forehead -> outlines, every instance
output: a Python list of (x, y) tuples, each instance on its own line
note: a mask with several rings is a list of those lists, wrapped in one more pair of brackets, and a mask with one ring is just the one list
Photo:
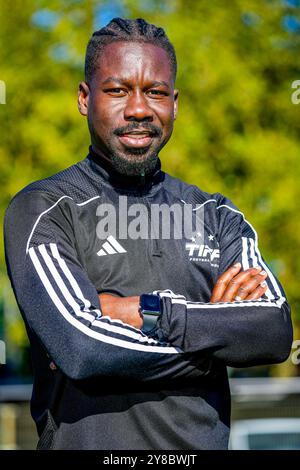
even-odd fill
[(169, 57), (167, 52), (162, 48), (153, 44), (129, 42), (115, 42), (105, 46), (99, 58), (97, 71), (94, 77), (99, 81), (103, 81), (109, 77), (114, 77), (129, 80), (137, 80), (141, 79), (157, 81), (162, 80), (172, 82), (172, 71)]

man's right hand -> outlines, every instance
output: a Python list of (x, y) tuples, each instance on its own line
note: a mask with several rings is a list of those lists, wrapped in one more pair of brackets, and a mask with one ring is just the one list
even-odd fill
[(219, 302), (229, 302), (247, 300), (257, 300), (265, 293), (268, 287), (265, 281), (267, 274), (261, 267), (250, 268), (244, 271), (241, 271), (241, 263), (236, 263), (221, 275), (218, 279), (213, 289), (210, 302), (214, 303)]

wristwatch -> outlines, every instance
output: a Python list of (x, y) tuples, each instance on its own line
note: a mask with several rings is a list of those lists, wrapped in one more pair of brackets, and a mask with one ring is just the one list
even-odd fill
[(139, 310), (143, 317), (143, 325), (141, 329), (144, 333), (148, 333), (155, 328), (158, 318), (161, 315), (160, 298), (157, 294), (142, 294), (140, 297), (140, 306)]

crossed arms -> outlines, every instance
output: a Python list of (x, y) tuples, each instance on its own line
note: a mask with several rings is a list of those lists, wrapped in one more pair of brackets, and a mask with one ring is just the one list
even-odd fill
[[(211, 295), (210, 303), (227, 302), (232, 302), (237, 299), (240, 300), (255, 300), (260, 299), (267, 289), (267, 284), (265, 280), (268, 274), (259, 266), (255, 268), (250, 268), (245, 271), (241, 271), (241, 263), (236, 263), (218, 278)], [(100, 294), (99, 297), (102, 313), (114, 319), (118, 319), (141, 330), (143, 323), (143, 318), (139, 310), (139, 296), (123, 297), (119, 297), (108, 294)]]
[[(140, 330), (141, 320), (138, 310), (138, 296), (122, 299), (99, 296), (78, 256), (72, 225), (76, 216), (76, 206), (71, 198), (59, 198), (52, 194), (30, 191), (16, 197), (7, 210), (5, 221), (5, 243), (8, 272), (19, 307), (31, 335), (42, 344), (46, 352), (61, 371), (72, 379), (83, 379), (101, 375), (124, 377), (144, 381), (204, 375), (208, 372), (211, 361), (218, 361), (225, 365), (242, 367), (283, 361), (289, 356), (292, 340), (292, 328), (289, 308), (281, 287), (259, 254), (254, 234), (237, 210), (226, 213), (226, 222), (220, 234), (221, 276), (215, 286), (209, 303), (195, 302), (169, 290), (158, 291), (162, 305), (162, 313), (159, 319), (155, 336), (149, 337)], [(259, 272), (248, 268), (253, 257), (261, 268)], [(267, 271), (268, 276), (259, 274), (263, 270)], [(261, 285), (263, 279), (267, 282), (267, 286)], [(247, 244), (254, 249), (244, 249)], [(242, 300), (234, 300), (237, 294)], [(241, 266), (233, 267), (239, 262)]]

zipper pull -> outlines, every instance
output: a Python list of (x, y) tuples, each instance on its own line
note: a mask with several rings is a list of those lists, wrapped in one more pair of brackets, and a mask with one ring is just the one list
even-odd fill
[(152, 256), (161, 257), (162, 255), (162, 251), (160, 241), (159, 239), (154, 239), (153, 242), (153, 247)]
[(140, 180), (140, 184), (141, 186), (145, 186), (145, 174), (143, 171), (140, 175), (141, 179)]

